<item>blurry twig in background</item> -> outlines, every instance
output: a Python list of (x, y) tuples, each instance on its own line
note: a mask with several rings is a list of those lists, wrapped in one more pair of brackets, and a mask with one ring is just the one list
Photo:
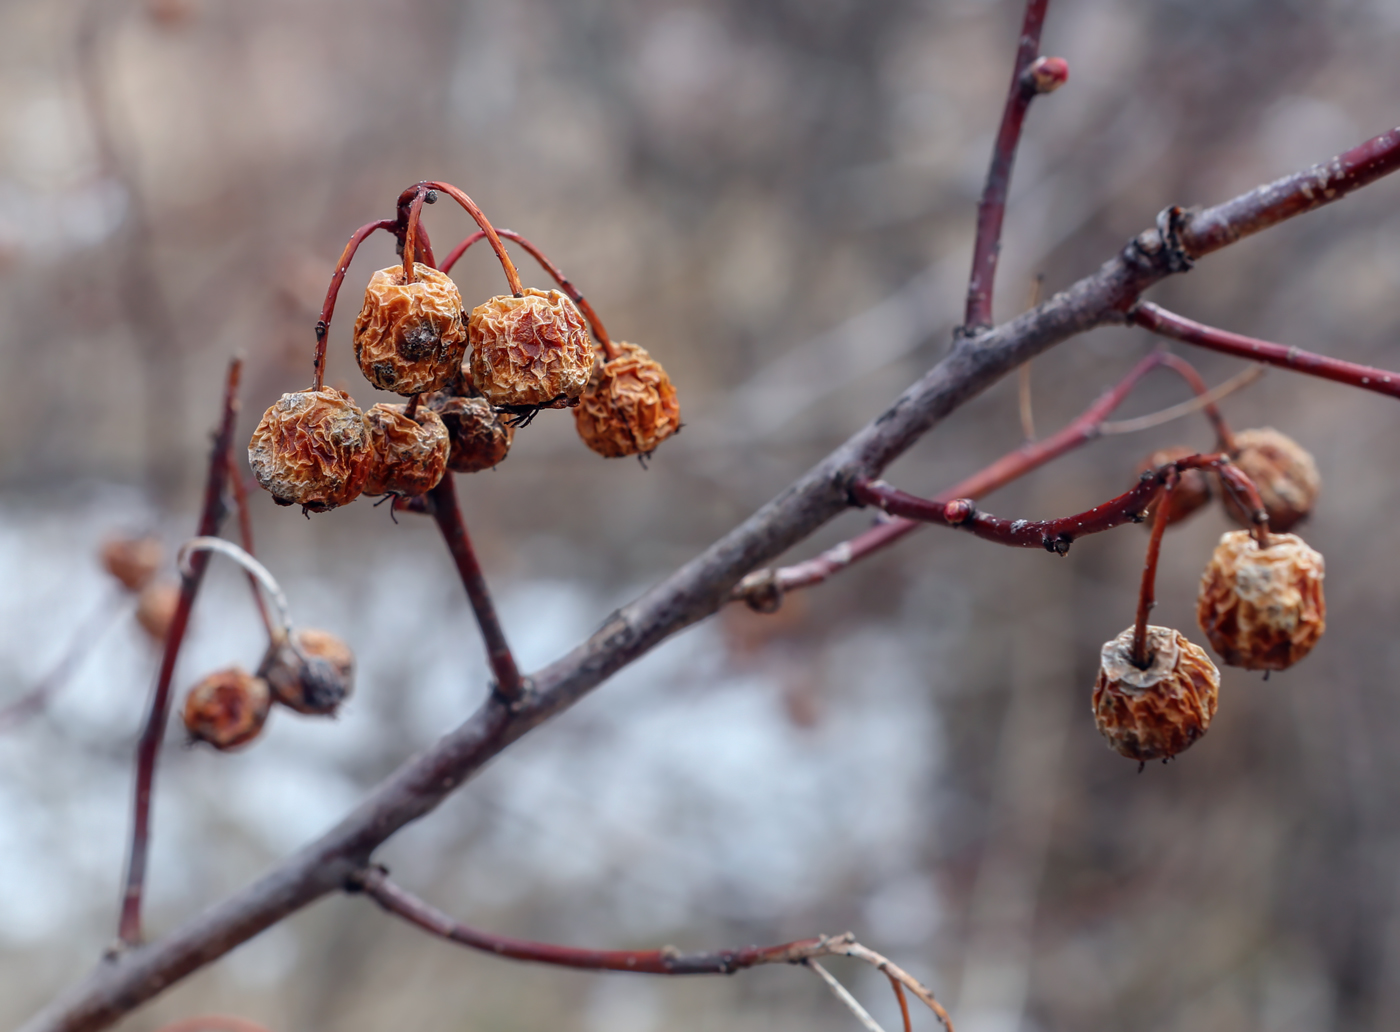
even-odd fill
[(212, 1014), (176, 1020), (158, 1028), (155, 1032), (270, 1032), (265, 1026), (247, 1019), (230, 1015)]
[(835, 996), (849, 1009), (869, 1032), (885, 1032), (882, 1028), (851, 993), (815, 959), (807, 959), (803, 965), (814, 971), (830, 989)]
[[(1193, 398), (1153, 413), (1131, 419), (1105, 422), (1099, 426), (1099, 433), (1104, 436), (1132, 433), (1159, 426), (1199, 411), (1213, 407), (1214, 403), (1252, 384), (1263, 376), (1267, 370), (1264, 365), (1256, 365), (1246, 369), (1220, 384)], [(1222, 449), (1229, 450), (1228, 445), (1222, 441)], [(1216, 426), (1224, 426), (1223, 421)]]
[(11, 730), (42, 712), (50, 701), (71, 679), (82, 662), (91, 652), (103, 636), (130, 607), (122, 597), (118, 596), (103, 601), (84, 623), (79, 626), (67, 651), (54, 667), (32, 688), (15, 700), (0, 708), (0, 732)]

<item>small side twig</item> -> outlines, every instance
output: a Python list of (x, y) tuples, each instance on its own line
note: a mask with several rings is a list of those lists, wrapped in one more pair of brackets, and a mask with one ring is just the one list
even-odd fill
[[(231, 446), (226, 458), (228, 466), (227, 475), (235, 502), (241, 543), (244, 550), (249, 556), (255, 555), (255, 551), (247, 486)], [(248, 576), (253, 598), (261, 620), (270, 638), (274, 637), (274, 628), (255, 576), (249, 571)]]
[[(518, 297), (522, 295), (523, 289), (518, 272), (501, 241), (500, 236), (482, 211), (466, 193), (451, 184), (433, 181), (426, 181), (417, 185), (445, 193), (463, 207), (478, 225), (492, 246), (505, 275), (511, 292)], [(400, 198), (400, 205), (410, 192), (406, 191)]]
[[(1103, 436), (1119, 435), (1138, 432), (1171, 422), (1204, 409), (1208, 414), (1218, 401), (1254, 383), (1266, 373), (1267, 367), (1261, 364), (1249, 367), (1229, 379), (1193, 398), (1146, 415), (1126, 420), (1105, 422), (1099, 426), (1099, 434)], [(1221, 419), (1215, 423), (1221, 450), (1234, 451), (1234, 442), (1224, 421)], [(1222, 437), (1219, 432), (1223, 427), (1227, 433)]]
[(314, 389), (320, 391), (324, 382), (325, 359), (329, 329), (339, 291), (350, 264), (359, 247), (367, 237), (377, 230), (394, 231), (397, 225), (397, 219), (372, 221), (360, 227), (352, 234), (339, 259), (331, 278), (318, 322), (315, 327), (316, 345), (314, 364)]
[(885, 1032), (882, 1028), (850, 992), (815, 959), (807, 959), (803, 965), (815, 972), (833, 993), (856, 1017), (868, 1032)]
[(121, 615), (130, 609), (126, 599), (118, 597), (105, 600), (77, 630), (66, 652), (54, 667), (29, 690), (0, 709), (0, 732), (9, 731), (42, 712), (50, 701), (71, 679), (81, 664)]
[(1147, 631), (1150, 614), (1155, 605), (1155, 581), (1163, 534), (1169, 522), (1167, 515), (1170, 511), (1171, 497), (1179, 482), (1179, 475), (1175, 469), (1168, 469), (1157, 509), (1158, 517), (1154, 520), (1145, 559), (1134, 629), (1131, 656), (1133, 663), (1140, 669), (1146, 670), (1150, 665), (1152, 658), (1148, 653), (1147, 640)]

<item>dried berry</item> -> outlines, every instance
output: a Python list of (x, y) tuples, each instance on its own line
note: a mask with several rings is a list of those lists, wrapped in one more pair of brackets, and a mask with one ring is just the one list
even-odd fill
[(160, 565), (163, 550), (159, 541), (152, 537), (136, 538), (112, 538), (104, 542), (101, 551), (101, 559), (105, 569), (129, 591), (139, 592), (152, 580)]
[(374, 272), (367, 289), (364, 304), (354, 323), (353, 336), (356, 360), (367, 379), (379, 388), (407, 396), (443, 388), (457, 376), (466, 347), (461, 297), (453, 281), (440, 271), (419, 263), (414, 265), (414, 282), (405, 285), (402, 266), (397, 265)]
[[(1270, 529), (1282, 533), (1287, 531), (1311, 512), (1320, 491), (1320, 477), (1313, 457), (1294, 440), (1271, 428), (1243, 430), (1235, 435), (1236, 449), (1230, 457), (1254, 484), (1268, 513)], [(1247, 527), (1254, 525), (1249, 512), (1228, 491), (1224, 495), (1227, 512), (1235, 522)]]
[(1309, 653), (1325, 630), (1326, 607), (1323, 592), (1324, 558), (1293, 534), (1269, 534), (1269, 547), (1261, 549), (1247, 530), (1223, 534), (1203, 574), (1198, 597), (1197, 617), (1210, 643), (1228, 665), (1267, 670), (1285, 670)]
[(329, 632), (311, 629), (294, 632), (297, 649), (284, 642), (273, 651), (262, 672), (276, 701), (302, 713), (332, 716), (353, 689), (354, 655), (345, 642)]
[(236, 666), (208, 675), (192, 688), (186, 700), (184, 711), (184, 723), (192, 738), (206, 742), (221, 750), (232, 749), (253, 739), (261, 732), (269, 712), (271, 697), (268, 683)]
[[(1205, 471), (1198, 469), (1188, 469), (1181, 472), (1176, 486), (1170, 496), (1167, 513), (1167, 526), (1178, 523), (1209, 503), (1212, 497), (1211, 480)], [(1139, 473), (1197, 454), (1196, 450), (1178, 446), (1154, 451), (1139, 467)], [(1147, 508), (1147, 524), (1150, 528), (1161, 500), (1156, 499)]]
[(267, 410), (250, 440), (249, 463), (260, 485), (281, 505), (301, 504), (305, 509), (320, 512), (348, 503), (360, 494), (368, 469), (368, 432), (364, 415), (348, 394), (326, 386), (318, 391), (304, 391), (286, 394)]
[(680, 427), (680, 415), (676, 392), (663, 368), (640, 346), (620, 341), (618, 357), (603, 362), (595, 369), (575, 411), (576, 426), (580, 436), (589, 448), (607, 458), (649, 453)]
[(416, 495), (429, 491), (440, 481), (446, 469), (449, 451), (448, 432), (443, 422), (434, 411), (420, 404), (413, 419), (405, 414), (406, 406), (380, 403), (372, 407), (366, 414), (370, 440), (368, 470), (363, 492), (369, 495), (387, 494)]
[(152, 583), (143, 588), (138, 597), (136, 617), (141, 626), (154, 641), (163, 642), (167, 636), (179, 602), (180, 590), (176, 585), (168, 583)]
[(479, 397), (460, 397), (442, 391), (425, 397), (423, 403), (436, 412), (446, 426), (450, 441), (448, 468), (458, 473), (470, 473), (492, 468), (504, 460), (513, 442), (514, 428), (498, 416), (489, 402)]
[(1145, 670), (1132, 663), (1133, 627), (1126, 630), (1102, 646), (1100, 668), (1093, 692), (1092, 705), (1098, 729), (1120, 755), (1143, 762), (1180, 754), (1206, 732), (1218, 704), (1219, 672), (1204, 651), (1173, 629), (1148, 625), (1147, 642), (1150, 660)]
[(472, 310), (468, 326), (469, 344), (467, 367), (474, 388), (494, 406), (527, 408), (566, 407), (573, 405), (589, 381), (595, 358), (583, 317), (570, 299), (559, 292), (526, 288), (522, 297), (496, 296)]

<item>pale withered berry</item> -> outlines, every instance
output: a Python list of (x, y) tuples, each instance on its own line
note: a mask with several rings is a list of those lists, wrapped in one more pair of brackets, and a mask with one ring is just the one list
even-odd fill
[(206, 742), (220, 750), (232, 749), (253, 739), (261, 732), (269, 712), (271, 697), (268, 683), (236, 666), (208, 675), (191, 689), (186, 699), (183, 716), (186, 728), (192, 738)]
[(1119, 754), (1141, 762), (1172, 757), (1186, 749), (1206, 732), (1218, 705), (1219, 672), (1204, 651), (1173, 629), (1148, 625), (1147, 642), (1150, 659), (1146, 669), (1139, 668), (1132, 660), (1133, 627), (1124, 631), (1101, 647), (1101, 664), (1092, 696), (1092, 707), (1098, 729)]
[[(1267, 512), (1271, 531), (1286, 532), (1311, 512), (1320, 491), (1320, 477), (1314, 460), (1310, 453), (1289, 437), (1271, 428), (1243, 430), (1235, 435), (1237, 451), (1231, 454), (1232, 461), (1253, 481)], [(1253, 527), (1252, 515), (1228, 492), (1224, 492), (1226, 510), (1233, 520), (1243, 526)]]
[(302, 713), (317, 715), (333, 715), (353, 689), (354, 656), (348, 645), (340, 638), (328, 632), (314, 629), (305, 629), (294, 632), (297, 650), (284, 641), (272, 651), (261, 673), (268, 683), (276, 701)]
[(1325, 630), (1326, 606), (1323, 592), (1324, 558), (1294, 534), (1270, 534), (1268, 548), (1261, 548), (1248, 531), (1235, 531), (1223, 535), (1202, 576), (1197, 605), (1198, 622), (1225, 664), (1257, 670), (1280, 670), (1288, 668), (1310, 652)]
[(146, 585), (138, 595), (136, 617), (139, 624), (156, 643), (163, 642), (167, 636), (178, 606), (180, 594), (180, 588), (172, 583), (157, 582)]
[[(1167, 509), (1167, 522), (1168, 526), (1182, 521), (1209, 503), (1212, 497), (1211, 478), (1205, 471), (1198, 469), (1181, 470), (1175, 489), (1171, 493)], [(1177, 446), (1154, 451), (1139, 467), (1139, 473), (1197, 454), (1195, 449)], [(1148, 506), (1146, 523), (1150, 528), (1156, 517), (1156, 512), (1161, 503), (1159, 497)]]
[(367, 379), (379, 388), (407, 396), (444, 388), (457, 376), (466, 347), (461, 297), (453, 281), (444, 273), (417, 262), (414, 267), (414, 282), (406, 284), (400, 264), (374, 272), (367, 289), (364, 304), (354, 323), (353, 337), (356, 360)]
[(129, 591), (139, 592), (152, 580), (160, 565), (163, 549), (158, 539), (151, 537), (136, 538), (110, 538), (101, 547), (101, 558), (104, 568)]
[(675, 389), (663, 368), (640, 346), (620, 341), (617, 345), (621, 352), (616, 358), (601, 362), (595, 369), (575, 411), (577, 432), (587, 446), (604, 457), (620, 457), (650, 453), (680, 427), (680, 411)]
[(513, 441), (515, 428), (499, 417), (489, 402), (479, 397), (458, 397), (443, 391), (424, 397), (424, 404), (436, 412), (446, 426), (450, 442), (448, 468), (458, 473), (471, 473), (492, 468), (505, 459)]
[(468, 323), (469, 347), (466, 367), (474, 388), (494, 406), (527, 409), (572, 406), (590, 380), (595, 356), (584, 319), (570, 298), (559, 292), (526, 288), (522, 297), (496, 296), (473, 309)]
[(368, 495), (396, 494), (401, 495), (421, 495), (437, 485), (446, 470), (449, 451), (448, 432), (441, 418), (428, 407), (420, 404), (411, 419), (405, 414), (406, 406), (379, 403), (365, 414), (370, 433), (370, 455), (364, 493)]
[(368, 430), (364, 415), (348, 394), (326, 386), (320, 390), (288, 393), (266, 411), (249, 444), (249, 464), (260, 485), (281, 505), (301, 504), (306, 510), (322, 512), (351, 502), (360, 494), (368, 471)]

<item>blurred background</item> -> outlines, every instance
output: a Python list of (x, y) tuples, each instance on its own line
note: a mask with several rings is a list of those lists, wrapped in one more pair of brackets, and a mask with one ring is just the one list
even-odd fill
[[(157, 656), (95, 558), (108, 534), (154, 532), (173, 550), (191, 531), (227, 359), (247, 355), (240, 440), (279, 394), (307, 386), (320, 296), (344, 240), (418, 178), (446, 178), (545, 249), (588, 294), (615, 335), (647, 346), (678, 383), (687, 427), (644, 468), (587, 452), (565, 413), (543, 413), (497, 470), (459, 480), (466, 513), (523, 666), (546, 663), (786, 485), (943, 355), (960, 314), (975, 212), (1022, 14), (1013, 0), (515, 0), (125, 0), (5, 0), (0, 23), (0, 703), (22, 696), (87, 638), (93, 647), (44, 712), (0, 732), (0, 1019), (13, 1026), (85, 971), (113, 936), (135, 739)], [(1385, 517), (1400, 504), (1394, 404), (1275, 371), (1224, 406), (1235, 427), (1275, 425), (1316, 454), (1326, 491), (1304, 535), (1327, 556), (1330, 632), (1305, 663), (1270, 680), (1227, 669), (1215, 725), (1185, 756), (1140, 773), (1098, 738), (1087, 705), (1100, 644), (1130, 623), (1145, 535), (1132, 527), (1078, 543), (1064, 560), (927, 530), (765, 618), (735, 607), (669, 642), (517, 747), (380, 854), (399, 880), (461, 919), (502, 932), (593, 946), (735, 947), (848, 929), (930, 983), (965, 1032), (1384, 1030), (1400, 1027), (1400, 710), (1395, 682), (1400, 564)], [(1069, 60), (1070, 84), (1034, 106), (1017, 164), (997, 294), (999, 319), (1024, 308), (1036, 272), (1057, 290), (1093, 269), (1170, 203), (1211, 203), (1344, 149), (1399, 122), (1398, 0), (1053, 0), (1043, 50)], [(261, 740), (235, 756), (188, 748), (172, 728), (158, 783), (148, 925), (157, 934), (247, 882), (331, 824), (380, 776), (469, 714), (487, 690), (482, 651), (453, 570), (430, 522), (363, 502), (308, 521), (253, 491), (259, 553), (286, 586), (297, 622), (338, 632), (358, 650), (358, 694), (333, 723), (277, 712)], [(792, 968), (677, 981), (524, 967), (429, 940), (360, 900), (334, 897), (283, 923), (125, 1021), (131, 1031), (218, 1009), (288, 1032), (466, 1029), (851, 1029), (855, 1022), (813, 977)], [(1400, 365), (1400, 181), (1387, 182), (1216, 255), (1151, 295), (1189, 317), (1368, 363)], [(995, 513), (1039, 518), (1083, 509), (1123, 490), (1150, 449), (1212, 442), (1201, 418), (1090, 446), (988, 499)], [(1014, 377), (966, 406), (890, 471), (901, 487), (934, 493), (1021, 442)], [(1056, 430), (1154, 345), (1141, 331), (1100, 330), (1034, 362), (1035, 425)], [(216, 559), (177, 675), (178, 692), (220, 666), (257, 663), (260, 631), (241, 576)], [(1194, 635), (1194, 584), (1226, 519), (1212, 510), (1167, 536), (1156, 619)], [(376, 402), (351, 360), (348, 328), (369, 272), (395, 259), (382, 235), (353, 263), (332, 332), (329, 382)], [(455, 271), (468, 306), (501, 289), (490, 252), (478, 248)], [(890, 1029), (898, 1016), (881, 975), (832, 963)], [(1183, 399), (1181, 383), (1156, 373), (1121, 411), (1134, 416)], [(441, 203), (425, 215), (440, 255), (470, 228), (463, 213)], [(870, 516), (851, 512), (792, 559), (859, 531)], [(1213, 384), (1241, 363), (1191, 354)]]

